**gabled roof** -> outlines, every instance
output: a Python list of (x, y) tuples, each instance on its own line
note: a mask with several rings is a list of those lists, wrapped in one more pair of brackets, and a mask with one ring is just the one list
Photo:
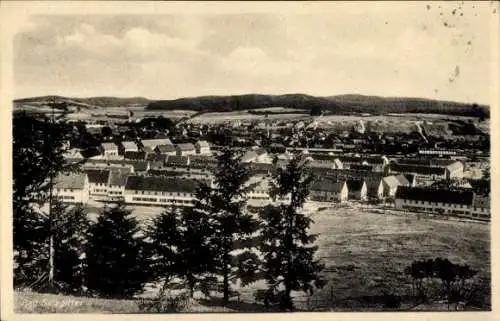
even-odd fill
[(91, 170), (86, 170), (84, 171), (88, 176), (89, 183), (92, 183), (105, 184), (108, 182), (110, 171), (108, 170), (103, 170), (89, 169)]
[(166, 158), (166, 155), (157, 154), (153, 152), (154, 153), (147, 153), (145, 158), (147, 161), (156, 162), (164, 162)]
[(137, 151), (125, 151), (124, 153), (124, 157), (125, 159), (136, 160), (144, 160), (146, 155), (146, 153)]
[(195, 180), (184, 179), (165, 177), (143, 176), (128, 176), (125, 187), (126, 190), (134, 190), (153, 191), (170, 192), (191, 193), (195, 193), (198, 184)]
[(173, 145), (159, 145), (155, 148), (158, 152), (163, 153), (167, 153), (176, 152), (176, 147)]
[(111, 170), (109, 176), (108, 185), (113, 186), (124, 186), (126, 182), (127, 176), (128, 178), (129, 173), (119, 170)]
[(122, 145), (124, 148), (125, 149), (136, 149), (138, 148), (135, 142), (131, 141), (124, 141), (123, 140)]
[(142, 140), (141, 142), (144, 147), (149, 147), (153, 149), (157, 146), (160, 145), (172, 145), (172, 143), (169, 138), (165, 138), (161, 139), (150, 139)]
[(424, 187), (413, 187), (399, 186), (396, 192), (396, 198), (403, 199), (418, 201), (438, 202), (445, 203), (457, 204), (462, 205), (472, 205), (474, 194), (471, 190), (459, 190), (439, 189)]
[(400, 175), (396, 175), (395, 177), (398, 181), (400, 185), (407, 186), (412, 185), (414, 177), (415, 176), (410, 174), (407, 176), (411, 176), (412, 182), (410, 182), (406, 176), (401, 174)]
[(84, 173), (61, 173), (56, 177), (54, 181), (54, 185), (56, 189), (83, 189), (85, 184), (86, 176), (88, 176)]
[(419, 165), (411, 165), (399, 164), (395, 163), (397, 164), (391, 164), (390, 167), (391, 171), (392, 171), (400, 173), (414, 173), (426, 175), (444, 175), (444, 168)]
[(346, 183), (345, 181), (339, 181), (328, 179), (319, 179), (321, 180), (316, 180), (312, 183), (311, 188), (311, 190), (316, 191), (321, 191), (337, 193), (341, 192), (341, 191)]
[(189, 162), (189, 158), (186, 156), (167, 156), (166, 160), (165, 161), (165, 166), (187, 166)]
[(397, 176), (391, 175), (393, 176), (388, 176), (383, 178), (383, 182), (391, 188), (395, 188), (401, 185), (400, 181), (395, 177)]
[(177, 149), (183, 151), (190, 151), (195, 150), (195, 148), (193, 144), (189, 143), (182, 143), (184, 144), (179, 144), (177, 145)]

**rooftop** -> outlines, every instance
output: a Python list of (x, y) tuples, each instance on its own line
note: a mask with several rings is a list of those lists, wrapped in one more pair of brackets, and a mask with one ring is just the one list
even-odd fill
[(191, 193), (195, 193), (198, 183), (193, 180), (165, 177), (143, 176), (128, 176), (125, 186), (125, 190), (136, 190), (151, 191), (172, 192)]
[(422, 187), (415, 187), (399, 186), (396, 192), (396, 198), (403, 199), (418, 201), (438, 202), (445, 203), (449, 203), (463, 205), (471, 205), (473, 200), (474, 194), (471, 190), (457, 190), (441, 189)]

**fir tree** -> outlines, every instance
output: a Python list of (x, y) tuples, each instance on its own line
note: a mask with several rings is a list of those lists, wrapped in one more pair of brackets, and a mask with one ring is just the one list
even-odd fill
[(105, 208), (98, 218), (96, 223), (90, 227), (90, 234), (86, 251), (86, 283), (89, 290), (105, 297), (128, 297), (141, 292), (148, 278), (148, 255), (141, 230), (137, 219), (131, 216), (131, 211), (126, 209), (122, 203), (115, 206)]
[(214, 181), (212, 186), (205, 182), (201, 182), (196, 194), (194, 212), (207, 217), (207, 233), (209, 233), (209, 244), (214, 262), (213, 267), (216, 275), (222, 277), (222, 288), (224, 305), (229, 302), (231, 291), (230, 284), (241, 280), (243, 284), (253, 281), (257, 264), (258, 256), (248, 251), (252, 245), (251, 239), (258, 226), (257, 222), (252, 216), (243, 210), (246, 203), (246, 194), (251, 187), (247, 184), (250, 174), (247, 168), (241, 162), (241, 155), (226, 147), (217, 157), (217, 167), (214, 172)]
[[(52, 284), (54, 272), (53, 260), (54, 256), (53, 241), (53, 232), (54, 218), (52, 214), (52, 190), (55, 175), (59, 172), (75, 170), (78, 164), (68, 164), (62, 156), (68, 147), (65, 143), (69, 140), (71, 133), (70, 127), (64, 120), (64, 113), (60, 116), (51, 118), (41, 114), (29, 114), (22, 112), (14, 114), (13, 121), (13, 230), (15, 269), (15, 275), (14, 280), (16, 285), (24, 284), (26, 285), (39, 284), (47, 280)], [(41, 213), (40, 206), (49, 203), (49, 212), (46, 217)], [(43, 260), (48, 256), (49, 264), (42, 264)]]
[(273, 175), (271, 190), (272, 197), (280, 201), (280, 205), (268, 205), (260, 212), (262, 241), (260, 249), (264, 257), (263, 272), (269, 287), (268, 292), (281, 297), (280, 304), (282, 310), (293, 310), (294, 308), (291, 291), (303, 291), (307, 293), (312, 293), (315, 287), (319, 288), (324, 285), (324, 281), (318, 274), (324, 266), (314, 259), (314, 254), (317, 249), (313, 244), (318, 235), (308, 233), (310, 226), (313, 221), (301, 212), (309, 192), (309, 188), (313, 178), (311, 174), (305, 172), (304, 165), (297, 156), (289, 162), (285, 168), (277, 168)]
[(194, 296), (195, 287), (200, 284), (211, 270), (213, 265), (212, 256), (208, 242), (210, 234), (208, 228), (206, 215), (202, 213), (196, 213), (190, 208), (184, 208), (171, 208), (166, 210), (158, 216), (153, 219), (153, 224), (148, 234), (152, 242), (153, 254), (155, 258), (152, 265), (153, 270), (157, 279), (163, 279), (166, 284), (174, 276), (184, 280), (190, 292), (190, 297)]
[(80, 293), (85, 285), (84, 272), (85, 274), (85, 248), (87, 241), (90, 222), (87, 217), (87, 212), (82, 206), (78, 205), (66, 211), (62, 217), (58, 217), (54, 238), (54, 258), (55, 274), (54, 278), (62, 290), (72, 293)]

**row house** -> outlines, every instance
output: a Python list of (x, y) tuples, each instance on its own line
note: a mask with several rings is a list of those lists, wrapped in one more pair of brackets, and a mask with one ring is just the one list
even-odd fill
[(157, 146), (164, 145), (173, 145), (170, 139), (166, 138), (161, 138), (163, 139), (149, 139), (141, 140), (141, 150), (147, 153), (153, 152)]
[(91, 169), (83, 171), (88, 175), (89, 186), (89, 195), (95, 200), (106, 200), (108, 196), (108, 191), (107, 187), (109, 178), (110, 170)]
[(141, 176), (128, 176), (124, 190), (124, 199), (126, 204), (138, 204), (160, 206), (192, 206), (195, 199), (195, 195), (198, 184), (195, 180), (193, 180), (165, 177)]
[(395, 195), (398, 187), (401, 186), (411, 186), (410, 182), (409, 181), (404, 175), (400, 174), (401, 175), (393, 175), (385, 177), (382, 179), (383, 187), (383, 197), (393, 198)]
[(439, 167), (428, 166), (420, 165), (410, 165), (394, 163), (390, 165), (389, 170), (389, 174), (410, 174), (414, 175), (417, 181), (434, 180), (441, 180), (446, 178), (446, 172), (445, 168)]
[(331, 202), (344, 202), (348, 200), (349, 193), (346, 181), (337, 181), (329, 179), (321, 179), (313, 182), (310, 189), (309, 198), (314, 201)]
[(107, 201), (124, 201), (124, 196), (125, 186), (127, 178), (131, 173), (125, 170), (111, 169), (109, 174), (109, 178), (107, 184), (107, 195), (108, 193)]
[(128, 152), (133, 152), (137, 153), (139, 152), (139, 148), (136, 143), (137, 142), (131, 141), (123, 141), (121, 144), (120, 150), (121, 154), (124, 154)]
[(457, 179), (463, 178), (464, 166), (462, 162), (456, 160), (446, 159), (427, 158), (405, 159), (403, 158), (396, 161), (397, 164), (428, 167), (444, 169), (444, 178), (448, 179), (459, 178)]
[(431, 213), (446, 216), (453, 216), (486, 220), (489, 220), (490, 215), (489, 202), (489, 197), (477, 196), (473, 191), (467, 190), (459, 190), (441, 189), (421, 187), (411, 187), (399, 186), (395, 196), (395, 207), (402, 210)]
[(177, 150), (175, 146), (173, 145), (159, 145), (155, 147), (154, 152), (158, 154), (166, 156), (170, 155), (174, 156), (177, 155)]
[(179, 156), (183, 156), (196, 155), (196, 149), (194, 145), (190, 143), (184, 143), (182, 144), (178, 144), (175, 146), (176, 150), (176, 155)]
[(61, 173), (57, 175), (54, 181), (54, 187), (53, 192), (54, 196), (64, 203), (83, 204), (87, 204), (89, 199), (89, 183), (88, 176), (84, 173)]

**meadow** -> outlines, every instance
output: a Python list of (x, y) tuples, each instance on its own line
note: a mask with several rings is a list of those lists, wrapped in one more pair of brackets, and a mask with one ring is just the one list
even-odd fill
[[(323, 289), (317, 291), (311, 296), (306, 296), (302, 293), (294, 293), (297, 308), (324, 311), (349, 311), (382, 310), (381, 304), (373, 298), (386, 293), (404, 296), (409, 294), (409, 279), (403, 272), (405, 267), (411, 264), (414, 260), (429, 259), (440, 257), (447, 258), (454, 263), (467, 264), (478, 271), (477, 280), (483, 287), (480, 294), (486, 307), (490, 304), (490, 224), (439, 220), (419, 217), (415, 214), (401, 215), (376, 214), (367, 207), (352, 203), (341, 207), (325, 207), (325, 204), (310, 203), (306, 205), (306, 210), (314, 221), (311, 232), (319, 234), (317, 257), (326, 266), (323, 274), (328, 283)], [(135, 313), (138, 308), (135, 300), (103, 300), (41, 294), (26, 292), (18, 292), (15, 297), (16, 309), (21, 312), (91, 312)], [(255, 290), (265, 288), (265, 283), (261, 281), (245, 287), (237, 289), (241, 294), (239, 303), (234, 303), (232, 308), (223, 309), (212, 301), (198, 299), (188, 311), (224, 312), (245, 311), (259, 309), (254, 300), (253, 294)], [(141, 221), (153, 217), (161, 212), (161, 208), (149, 207), (130, 207)], [(410, 307), (412, 309), (443, 310), (443, 305)], [(410, 309), (409, 305), (403, 304), (402, 309)], [(151, 289), (148, 296), (154, 295), (155, 290)]]

